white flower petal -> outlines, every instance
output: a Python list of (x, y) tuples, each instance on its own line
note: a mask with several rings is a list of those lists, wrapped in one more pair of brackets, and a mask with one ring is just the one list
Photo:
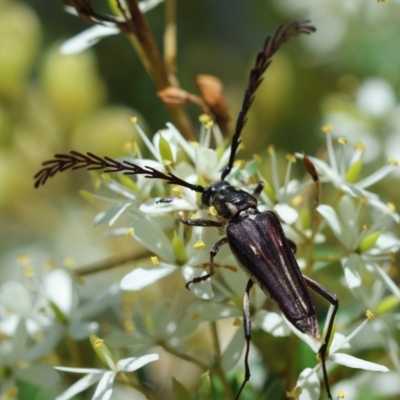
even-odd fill
[(22, 316), (29, 317), (31, 316), (32, 302), (30, 295), (27, 289), (21, 283), (14, 281), (9, 281), (4, 284), (0, 289), (0, 301), (10, 310)]
[[(211, 278), (208, 278), (207, 280), (196, 283), (192, 283), (189, 287), (191, 292), (195, 294), (199, 298), (206, 300), (207, 299), (211, 299), (214, 295), (211, 282)], [(182, 273), (187, 283), (195, 278), (206, 275), (208, 273), (204, 269), (191, 267), (192, 266), (184, 266), (182, 269)]]
[(329, 356), (330, 360), (338, 364), (346, 366), (351, 368), (355, 368), (367, 370), (385, 372), (390, 370), (385, 366), (360, 359), (347, 354), (341, 353), (336, 353)]
[(211, 302), (195, 302), (188, 307), (187, 313), (189, 316), (199, 322), (212, 321), (216, 321), (220, 319), (236, 317), (242, 316), (242, 310), (236, 306)]
[(108, 371), (103, 374), (96, 388), (96, 390), (92, 398), (92, 400), (109, 400), (111, 397), (113, 389), (113, 384), (116, 374), (114, 371)]
[(99, 25), (96, 25), (84, 31), (63, 43), (60, 48), (60, 53), (66, 55), (76, 54), (85, 50), (100, 41), (102, 38), (120, 33), (119, 28), (115, 27)]
[(145, 13), (154, 8), (159, 4), (163, 2), (165, 0), (143, 0), (138, 3), (139, 8), (142, 13)]
[(345, 274), (345, 278), (349, 289), (361, 286), (361, 277), (360, 270), (361, 262), (360, 258), (356, 253), (352, 253), (349, 258), (345, 258), (341, 260), (342, 266), (344, 270)]
[(264, 310), (259, 310), (256, 314), (254, 318), (255, 323), (257, 323), (260, 327), (260, 328), (276, 337), (285, 337), (290, 335), (291, 330), (286, 321), (283, 317), (281, 313), (272, 312), (268, 312)]
[(218, 161), (216, 152), (214, 150), (207, 148), (198, 148), (196, 152), (196, 160), (195, 164), (197, 167), (197, 172), (199, 176), (203, 176), (211, 180), (218, 179), (220, 173), (217, 169), (217, 165)]
[(120, 371), (131, 372), (136, 370), (149, 363), (154, 361), (159, 360), (159, 355), (155, 353), (151, 354), (149, 354), (144, 356), (138, 357), (133, 357), (119, 360), (117, 363), (117, 370)]
[(370, 272), (376, 277), (382, 281), (387, 287), (396, 297), (400, 299), (400, 290), (394, 282), (389, 276), (383, 269), (382, 267), (375, 263), (371, 262), (365, 262), (365, 266), (369, 272)]
[(345, 348), (349, 348), (349, 343), (359, 332), (368, 322), (368, 319), (365, 319), (356, 329), (347, 336), (342, 335), (337, 333), (335, 333), (329, 352), (330, 354), (334, 354), (337, 350)]
[(136, 240), (159, 257), (167, 262), (171, 263), (175, 263), (175, 258), (170, 240), (160, 228), (156, 221), (148, 219), (142, 218), (136, 218), (132, 224), (134, 229), (133, 236)]
[(323, 217), (339, 241), (347, 248), (346, 240), (343, 228), (334, 209), (328, 205), (321, 204), (317, 208), (318, 213)]
[(276, 204), (274, 207), (274, 211), (278, 214), (282, 221), (289, 225), (293, 224), (298, 218), (298, 212), (293, 208), (287, 204)]
[(97, 214), (94, 220), (94, 227), (96, 227), (101, 224), (107, 221), (109, 221), (109, 226), (112, 226), (117, 219), (134, 203), (131, 202), (122, 202), (116, 206), (111, 208), (111, 209), (101, 212)]
[[(67, 400), (73, 397), (77, 394), (85, 390), (101, 379), (102, 375), (103, 375), (104, 371), (95, 370), (96, 372), (90, 373), (82, 378), (76, 382), (65, 391), (61, 395), (57, 396), (55, 400)], [(61, 370), (66, 370), (59, 367), (55, 367), (56, 369)], [(74, 371), (68, 371), (71, 372), (76, 372)]]
[(23, 359), (25, 361), (29, 361), (36, 360), (39, 358), (52, 351), (62, 337), (64, 332), (64, 327), (60, 324), (55, 322), (44, 334), (44, 337), (41, 341), (37, 342), (24, 354)]
[(47, 274), (44, 280), (44, 285), (45, 289), (48, 299), (54, 303), (60, 310), (65, 316), (69, 317), (71, 313), (73, 305), (73, 280), (71, 275), (65, 270), (57, 269), (52, 271)]
[(128, 291), (137, 291), (149, 285), (154, 283), (160, 279), (176, 271), (178, 268), (172, 265), (161, 263), (156, 266), (143, 267), (137, 268), (123, 277), (120, 284), (120, 289)]
[(91, 318), (113, 305), (119, 298), (121, 293), (119, 285), (117, 283), (111, 285), (105, 290), (93, 297), (79, 308), (79, 309), (75, 311), (73, 318), (78, 318), (82, 319)]
[(140, 205), (139, 210), (146, 214), (159, 214), (180, 211), (186, 211), (195, 210), (196, 208), (186, 200), (173, 197), (163, 198), (151, 199)]
[(300, 331), (292, 324), (287, 320), (283, 314), (282, 313), (283, 318), (285, 318), (287, 324), (295, 335), (297, 336), (303, 341), (317, 354), (322, 343), (321, 342), (317, 342), (312, 338), (308, 335)]
[(298, 400), (318, 400), (320, 397), (320, 384), (318, 376), (316, 371), (310, 368), (305, 368), (300, 374), (295, 387), (302, 387), (302, 392)]

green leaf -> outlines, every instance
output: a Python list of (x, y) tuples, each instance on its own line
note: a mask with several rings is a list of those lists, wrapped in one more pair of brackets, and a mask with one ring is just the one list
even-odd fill
[(186, 253), (184, 244), (180, 237), (174, 231), (174, 236), (172, 240), (172, 247), (174, 252), (175, 258), (179, 265), (183, 265), (186, 261)]
[(68, 321), (68, 319), (55, 303), (53, 301), (49, 300), (49, 304), (55, 315), (57, 321), (64, 325), (67, 325)]
[(173, 155), (168, 141), (160, 134), (159, 145), (159, 150), (161, 157), (165, 164), (165, 162), (168, 162), (173, 163), (174, 161)]
[(349, 167), (347, 171), (346, 172), (345, 178), (346, 182), (352, 183), (356, 181), (358, 178), (362, 169), (363, 163), (363, 161), (361, 157), (360, 159), (359, 159), (351, 165)]
[(110, 365), (107, 359), (114, 361), (113, 357), (111, 352), (105, 344), (104, 341), (94, 334), (90, 333), (89, 337), (92, 347), (96, 354), (104, 364), (108, 367), (110, 367)]
[(192, 398), (190, 394), (187, 390), (179, 381), (174, 378), (172, 378), (173, 384), (173, 392), (176, 399), (181, 400), (192, 400)]
[(200, 400), (212, 400), (212, 393), (210, 375), (209, 371), (206, 371), (206, 372), (202, 374), (200, 378), (199, 391)]

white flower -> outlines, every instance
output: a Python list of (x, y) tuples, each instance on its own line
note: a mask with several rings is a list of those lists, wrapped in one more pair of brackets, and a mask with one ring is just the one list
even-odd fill
[(354, 207), (354, 200), (347, 196), (343, 196), (339, 201), (337, 213), (331, 206), (325, 205), (318, 205), (317, 210), (325, 220), (342, 246), (348, 251), (348, 256), (342, 258), (341, 261), (344, 271), (347, 284), (350, 289), (361, 285), (361, 267), (363, 266), (377, 278), (381, 280), (394, 294), (400, 298), (400, 291), (392, 280), (378, 263), (381, 261), (390, 260), (391, 255), (397, 252), (400, 247), (400, 243), (397, 237), (390, 233), (382, 232), (387, 224), (387, 217), (392, 218), (395, 222), (399, 223), (399, 216), (387, 207), (386, 209), (375, 222), (370, 225), (361, 228), (359, 219), (364, 202), (360, 201), (358, 207)]
[(60, 395), (56, 397), (56, 400), (67, 400), (71, 398), (85, 390), (89, 387), (98, 382), (95, 392), (91, 400), (106, 400), (110, 399), (113, 391), (113, 383), (118, 373), (123, 372), (132, 372), (140, 368), (149, 363), (159, 359), (159, 354), (150, 354), (139, 357), (131, 357), (114, 362), (111, 358), (108, 352), (103, 349), (103, 346), (99, 346), (108, 365), (109, 370), (89, 368), (81, 368), (55, 367), (57, 370), (74, 373), (88, 374), (80, 379)]
[[(209, 251), (218, 238), (217, 230), (208, 228), (206, 235), (203, 227), (193, 227), (191, 238), (184, 249), (185, 257), (183, 264), (178, 260), (173, 245), (163, 232), (157, 228), (156, 224), (146, 220), (141, 220), (137, 219), (134, 223), (134, 238), (152, 251), (164, 261), (160, 262), (156, 261), (156, 265), (140, 267), (135, 269), (124, 277), (121, 282), (121, 290), (137, 291), (180, 269), (187, 283), (197, 277), (205, 275), (207, 271), (197, 266), (209, 263)], [(191, 285), (190, 290), (198, 297), (204, 299), (208, 299), (213, 297), (213, 293), (210, 279), (205, 281)], [(201, 249), (196, 249), (198, 243), (201, 243)], [(216, 259), (220, 259), (222, 255), (218, 255)], [(182, 267), (178, 267), (179, 263)]]
[[(364, 327), (368, 321), (368, 319), (362, 323), (350, 334), (346, 337), (345, 335), (336, 332), (333, 337), (332, 343), (329, 349), (329, 352), (326, 358), (326, 362), (332, 362), (352, 368), (382, 372), (390, 371), (387, 367), (357, 358), (348, 354), (338, 352), (338, 350), (350, 348), (350, 342), (360, 331)], [(318, 400), (320, 397), (320, 385), (317, 373), (322, 366), (320, 362), (312, 369), (308, 368), (302, 371), (297, 382), (296, 387), (301, 387), (302, 391), (297, 391), (294, 389), (292, 393), (297, 393), (297, 399), (302, 400)], [(314, 341), (307, 335), (302, 333), (296, 329), (290, 324), (290, 326), (296, 335), (310, 346), (317, 355), (321, 344)]]
[[(357, 181), (360, 172), (363, 164), (363, 157), (365, 149), (361, 143), (356, 143), (354, 152), (348, 162), (347, 158), (346, 149), (347, 141), (344, 139), (337, 140), (341, 145), (338, 157), (334, 149), (330, 127), (325, 126), (327, 151), (328, 153), (328, 163), (314, 157), (309, 157), (318, 172), (321, 182), (329, 182), (336, 188), (353, 197), (363, 197), (367, 198), (372, 206), (381, 208), (383, 203), (379, 200), (379, 196), (365, 189), (380, 181), (390, 173), (395, 170), (398, 164), (393, 158), (388, 158), (388, 163), (367, 177)], [(303, 157), (301, 153), (295, 155), (300, 158)]]

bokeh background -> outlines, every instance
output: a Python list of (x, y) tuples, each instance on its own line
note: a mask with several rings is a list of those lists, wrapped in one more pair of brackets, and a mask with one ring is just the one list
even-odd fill
[[(170, 117), (156, 95), (156, 88), (145, 71), (128, 40), (121, 34), (106, 38), (84, 53), (72, 56), (61, 55), (58, 50), (63, 41), (86, 29), (87, 25), (79, 19), (64, 12), (62, 1), (34, 1), (0, 0), (0, 282), (19, 278), (22, 272), (17, 260), (19, 253), (28, 254), (34, 267), (41, 268), (49, 258), (57, 264), (70, 263), (83, 266), (132, 251), (136, 245), (128, 238), (111, 239), (103, 237), (104, 227), (93, 228), (93, 219), (103, 204), (90, 204), (78, 195), (78, 190), (92, 187), (87, 173), (68, 173), (59, 176), (37, 191), (33, 187), (33, 176), (42, 162), (57, 153), (71, 150), (89, 151), (114, 157), (121, 155), (123, 145), (135, 135), (128, 118), (138, 114), (142, 126), (149, 135), (162, 128)], [(258, 94), (244, 132), (246, 148), (243, 157), (256, 153), (265, 154), (268, 144), (274, 144), (284, 164), (284, 154), (299, 151), (315, 154), (324, 142), (320, 127), (327, 122), (333, 123), (335, 135), (346, 137), (350, 142), (363, 141), (367, 147), (365, 170), (372, 171), (389, 156), (400, 158), (400, 0), (381, 2), (374, 0), (191, 0), (177, 0), (178, 47), (177, 76), (183, 89), (196, 93), (195, 75), (206, 73), (215, 75), (223, 81), (233, 116), (239, 109), (249, 70), (266, 34), (272, 32), (277, 24), (296, 19), (311, 19), (317, 28), (317, 34), (294, 40), (278, 52)], [(116, 280), (133, 267), (133, 262), (118, 269), (87, 277), (85, 296), (108, 285), (110, 279)], [(399, 205), (399, 175), (393, 174), (382, 183), (377, 191), (382, 198)], [(163, 4), (145, 15), (161, 49), (164, 21)], [(199, 109), (188, 105), (194, 126), (198, 126)], [(269, 177), (268, 164), (264, 163), (264, 174)]]

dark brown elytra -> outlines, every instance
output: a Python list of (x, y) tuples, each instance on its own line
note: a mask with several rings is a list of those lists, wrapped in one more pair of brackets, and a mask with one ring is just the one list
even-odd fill
[[(182, 186), (201, 193), (201, 202), (204, 207), (214, 207), (217, 212), (218, 221), (200, 218), (185, 220), (180, 217), (180, 221), (188, 226), (224, 227), (227, 235), (215, 243), (210, 252), (209, 273), (187, 283), (187, 287), (210, 278), (214, 273), (214, 259), (221, 247), (227, 242), (239, 264), (249, 277), (244, 296), (243, 315), (244, 334), (246, 339), (245, 360), (245, 378), (236, 396), (237, 400), (250, 377), (248, 361), (251, 335), (251, 326), (249, 304), (250, 290), (255, 282), (268, 295), (274, 299), (287, 319), (300, 331), (308, 335), (320, 345), (319, 354), (321, 359), (324, 379), (328, 397), (332, 399), (328, 381), (325, 358), (334, 320), (338, 307), (338, 300), (326, 288), (302, 274), (294, 256), (295, 244), (286, 238), (278, 217), (271, 211), (260, 212), (257, 207), (257, 197), (263, 189), (263, 183), (259, 183), (251, 194), (233, 186), (225, 179), (231, 172), (237, 150), (241, 141), (241, 134), (246, 122), (248, 112), (254, 100), (255, 94), (263, 79), (263, 75), (270, 64), (274, 53), (287, 41), (302, 34), (309, 34), (315, 31), (315, 27), (310, 25), (310, 21), (294, 21), (284, 26), (279, 26), (272, 36), (267, 37), (251, 71), (232, 139), (230, 155), (227, 167), (223, 170), (220, 180), (206, 187), (191, 184), (170, 173), (164, 173), (147, 166), (143, 168), (128, 161), (119, 162), (108, 157), (100, 157), (89, 152), (85, 154), (73, 150), (68, 154), (56, 154), (54, 159), (44, 162), (43, 167), (34, 177), (36, 189), (57, 173), (72, 169), (101, 170), (105, 172), (121, 172), (127, 175), (142, 175), (150, 179), (160, 179), (170, 184)], [(325, 337), (321, 339), (314, 305), (309, 292), (311, 288), (334, 306)], [(312, 163), (306, 158), (305, 163), (308, 170), (313, 171)], [(319, 180), (314, 169), (313, 180)]]

